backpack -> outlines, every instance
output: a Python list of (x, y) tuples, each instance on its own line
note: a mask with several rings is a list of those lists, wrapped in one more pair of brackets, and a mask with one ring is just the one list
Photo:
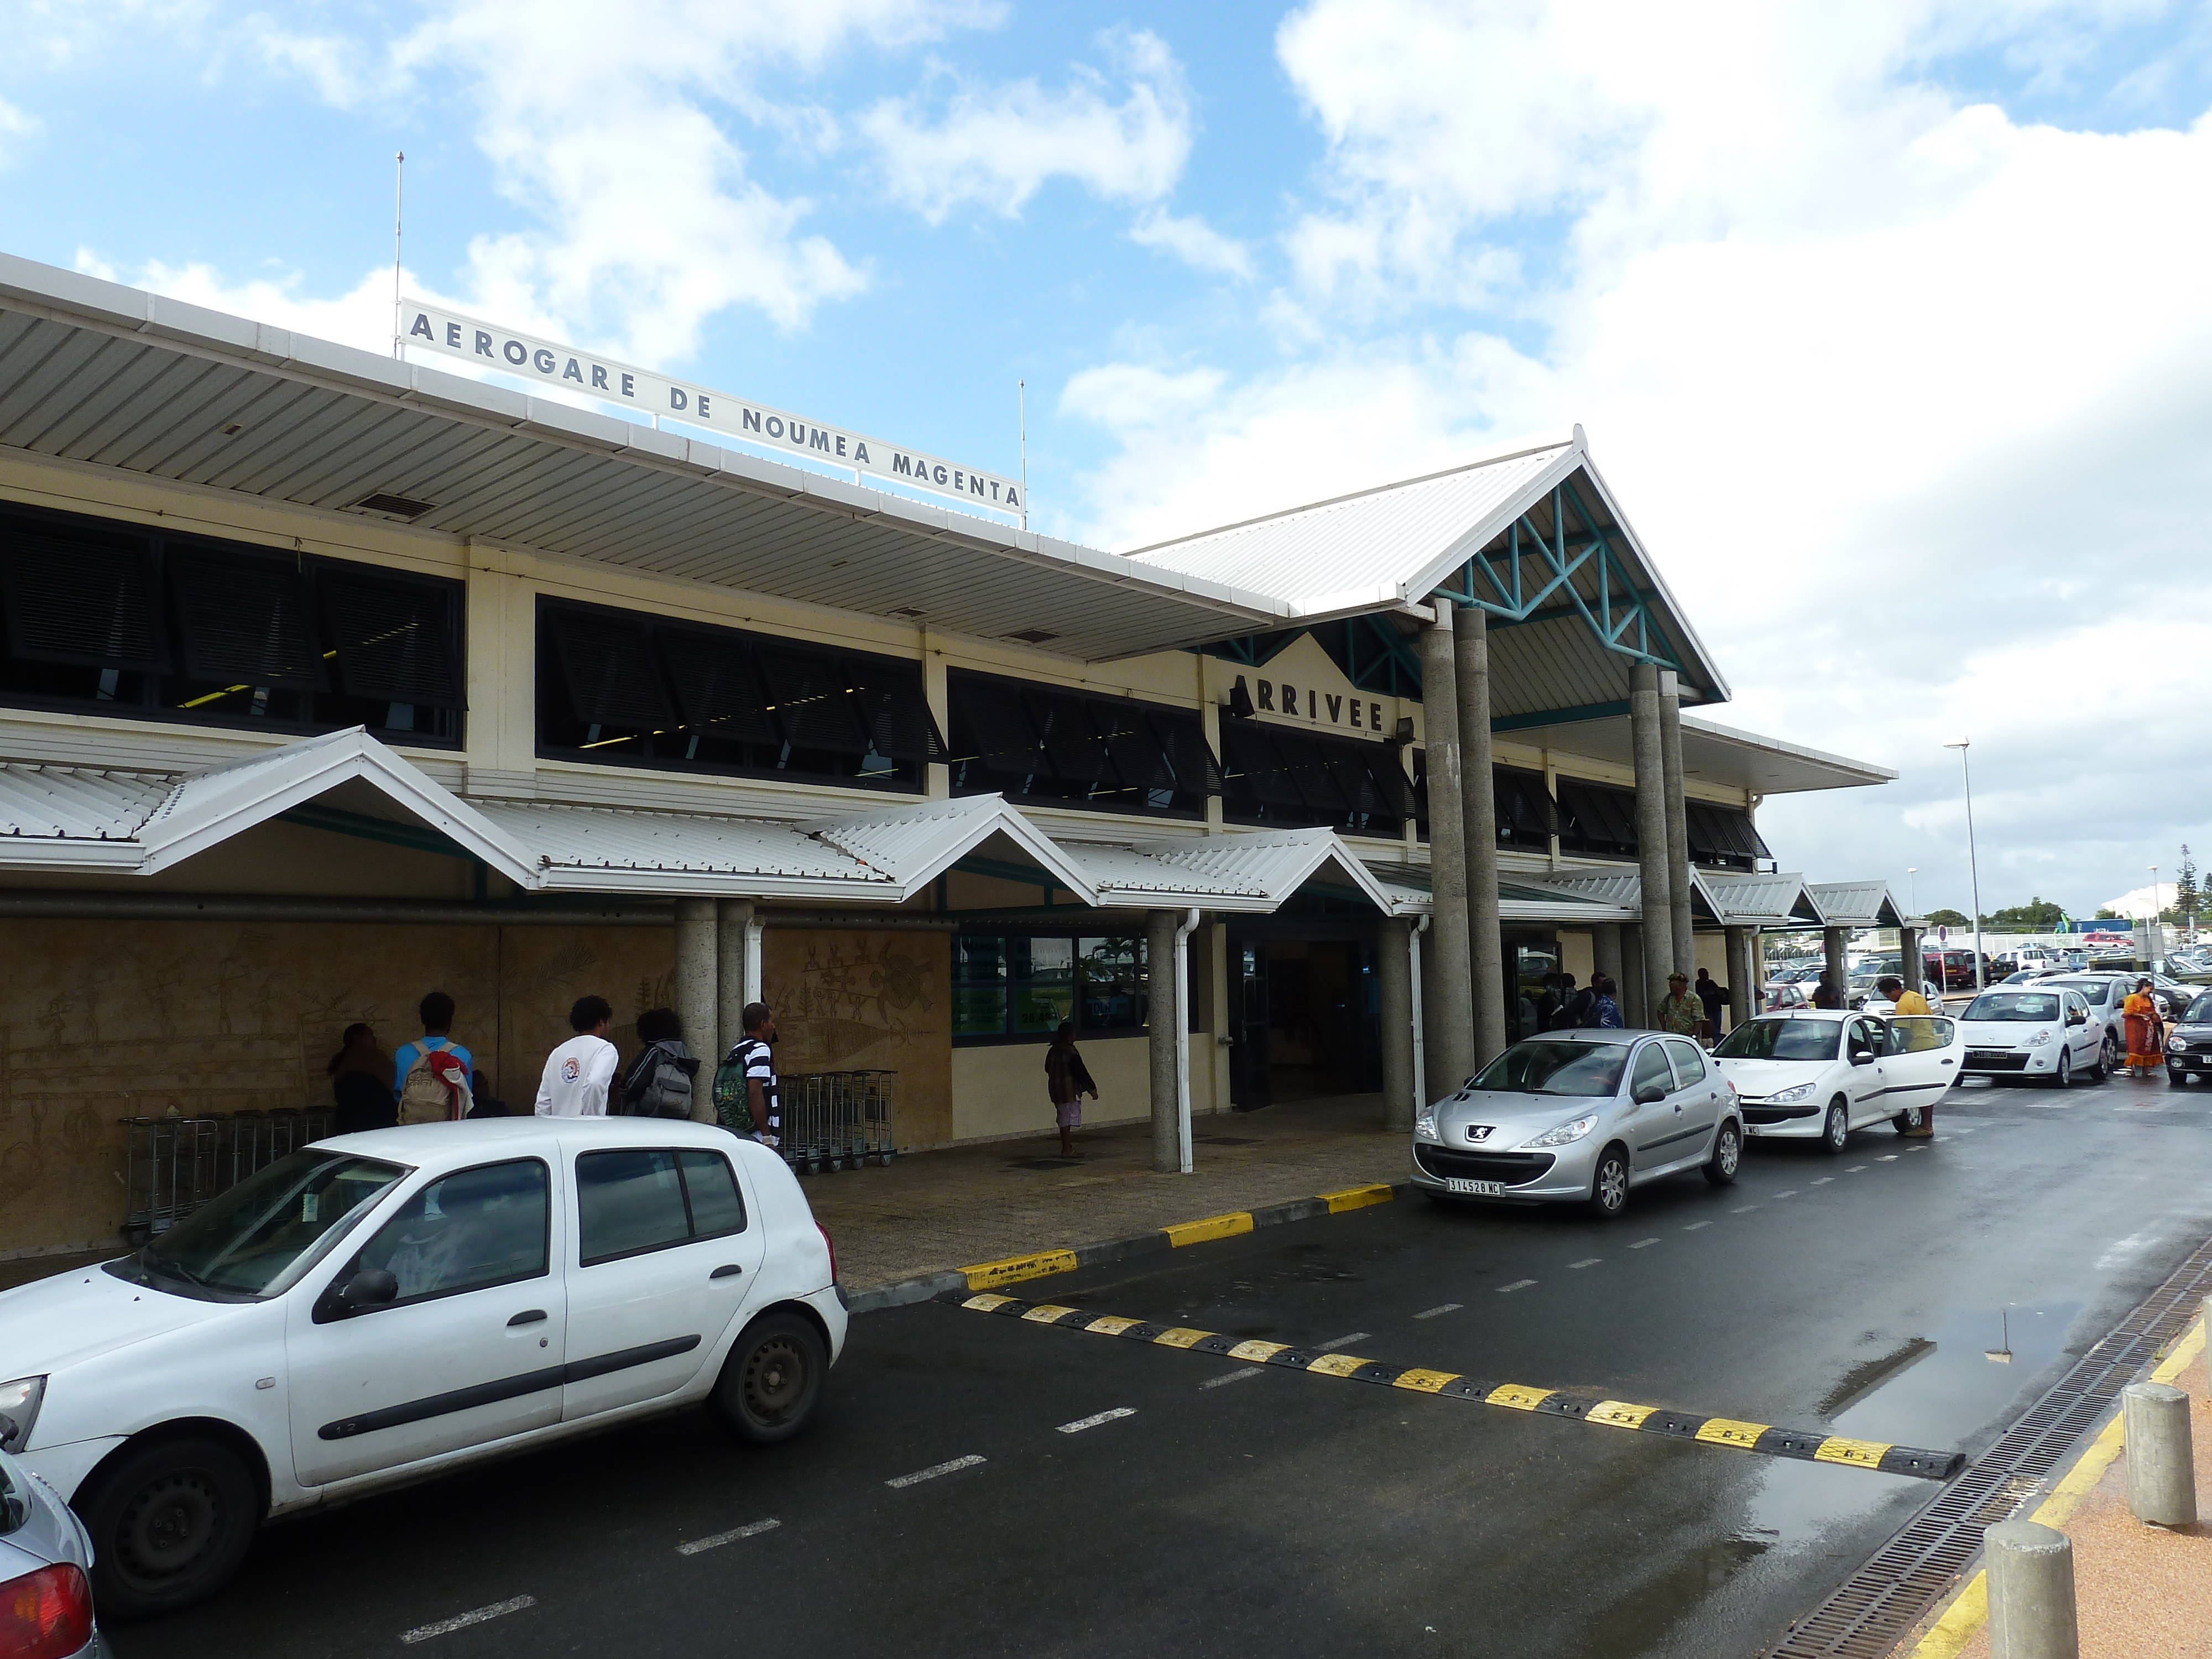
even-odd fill
[[(756, 1050), (763, 1046), (762, 1039), (750, 1036), (739, 1039), (720, 1064), (712, 1084), (712, 1100), (716, 1120), (724, 1127), (745, 1137), (756, 1133), (747, 1086), (747, 1066)], [(772, 1127), (779, 1122), (776, 1085), (764, 1086), (765, 1103)]]
[(465, 1067), (457, 1056), (446, 1048), (430, 1048), (410, 1067), (401, 1090), (397, 1120), (401, 1124), (458, 1121), (467, 1116), (474, 1105)]
[(691, 1116), (695, 1076), (701, 1064), (681, 1041), (665, 1041), (653, 1043), (633, 1066), (629, 1087), (624, 1092), (629, 1115), (688, 1120)]

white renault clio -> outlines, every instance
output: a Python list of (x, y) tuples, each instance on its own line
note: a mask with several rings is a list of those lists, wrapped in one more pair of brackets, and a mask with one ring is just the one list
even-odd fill
[(740, 1437), (768, 1444), (795, 1435), (811, 1417), (847, 1331), (832, 1251), (793, 1176), (773, 1152), (708, 1124), (636, 1118), (525, 1119), (422, 1124), (332, 1138), (292, 1154), (230, 1189), (134, 1255), (0, 1295), (0, 1444), (69, 1498), (94, 1539), (94, 1589), (103, 1614), (125, 1620), (171, 1610), (211, 1594), (236, 1571), (260, 1522), (611, 1423), (705, 1401)]
[(1818, 1139), (1828, 1152), (1842, 1152), (1850, 1131), (1887, 1120), (1900, 1132), (1921, 1127), (1923, 1115), (1958, 1079), (1962, 1049), (1957, 1023), (1942, 1016), (1892, 1016), (1793, 1008), (1785, 1013), (1762, 1015), (1735, 1028), (1713, 1052), (1717, 1068), (1738, 1091), (1747, 1133), (1753, 1137)]
[(2067, 1089), (2077, 1074), (2100, 1080), (2108, 1070), (2105, 1024), (2094, 1019), (2081, 992), (2047, 980), (2019, 988), (2006, 987), (1983, 992), (1966, 1009), (1960, 1023), (1966, 1046), (1962, 1073), (1991, 1079), (2020, 1078), (2058, 1089)]

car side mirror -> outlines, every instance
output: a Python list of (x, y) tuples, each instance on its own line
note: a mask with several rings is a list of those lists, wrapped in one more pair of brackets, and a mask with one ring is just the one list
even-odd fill
[(1851, 1050), (1850, 1056), (1850, 1063), (1854, 1066), (1869, 1065), (1874, 1062), (1875, 1056), (1870, 1049), (1862, 1048)]
[(1656, 1083), (1649, 1083), (1636, 1089), (1632, 1096), (1633, 1103), (1640, 1105), (1659, 1103), (1666, 1098), (1668, 1091), (1664, 1085)]
[(398, 1298), (397, 1278), (390, 1272), (383, 1269), (362, 1269), (346, 1282), (338, 1292), (338, 1302), (347, 1310), (356, 1311), (388, 1305)]

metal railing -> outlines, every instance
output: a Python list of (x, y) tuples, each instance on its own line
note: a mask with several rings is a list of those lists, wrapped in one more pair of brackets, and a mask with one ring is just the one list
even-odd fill
[(782, 1155), (795, 1170), (810, 1174), (861, 1167), (871, 1160), (887, 1166), (895, 1156), (893, 1126), (896, 1073), (891, 1071), (847, 1071), (787, 1075), (781, 1079)]
[(125, 1231), (132, 1243), (141, 1244), (164, 1231), (228, 1187), (331, 1131), (332, 1109), (314, 1107), (185, 1116), (125, 1117), (127, 1206)]

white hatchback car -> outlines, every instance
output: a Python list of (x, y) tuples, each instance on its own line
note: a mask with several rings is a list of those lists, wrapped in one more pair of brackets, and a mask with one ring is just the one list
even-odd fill
[(15, 1425), (4, 1447), (66, 1496), (88, 1524), (96, 1550), (92, 1583), (103, 1613), (122, 1620), (166, 1612), (210, 1595), (236, 1571), (260, 1522), (609, 1424), (706, 1401), (738, 1437), (766, 1444), (795, 1435), (811, 1417), (847, 1331), (832, 1249), (794, 1177), (775, 1153), (714, 1126), (653, 1118), (531, 1118), (405, 1126), (331, 1138), (291, 1154), (231, 1188), (132, 1255), (0, 1293), (0, 1409)]
[(1962, 1073), (1991, 1078), (2023, 1078), (2059, 1089), (2068, 1088), (2076, 1074), (2101, 1079), (2106, 1073), (2106, 1027), (2094, 1017), (2081, 993), (2048, 979), (2016, 988), (2008, 986), (1984, 992), (1965, 1010), (1960, 1024), (1966, 1046)]
[(1918, 1127), (1923, 1112), (1937, 1102), (1960, 1075), (1961, 1048), (1958, 1023), (1943, 1016), (1881, 1016), (1835, 1011), (1795, 1009), (1761, 1016), (1737, 1028), (1713, 1050), (1717, 1067), (1736, 1089), (1747, 1134), (1757, 1138), (1817, 1138), (1829, 1152), (1842, 1152), (1850, 1131), (1887, 1120), (1900, 1131)]

